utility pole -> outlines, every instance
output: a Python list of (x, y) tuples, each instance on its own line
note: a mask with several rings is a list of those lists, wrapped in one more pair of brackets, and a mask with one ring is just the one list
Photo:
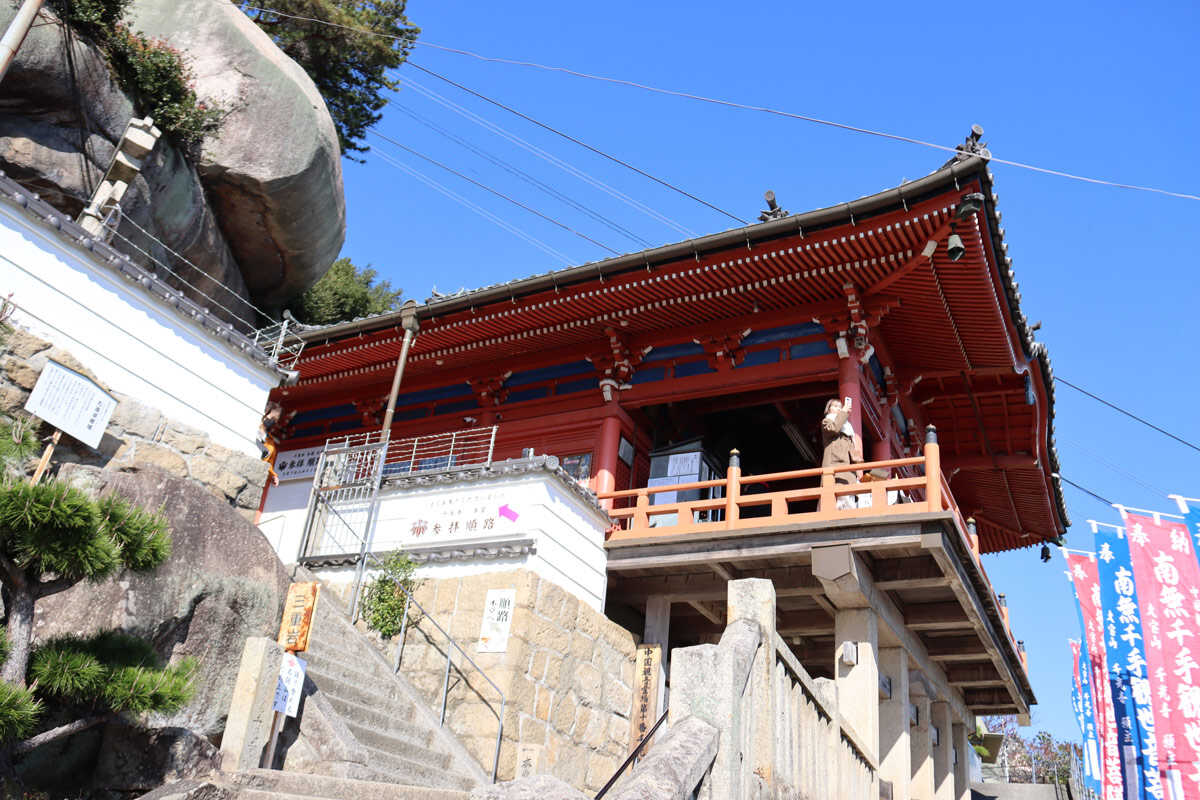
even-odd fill
[(15, 57), (43, 4), (45, 0), (25, 0), (17, 14), (0, 40), (0, 81), (2, 81)]

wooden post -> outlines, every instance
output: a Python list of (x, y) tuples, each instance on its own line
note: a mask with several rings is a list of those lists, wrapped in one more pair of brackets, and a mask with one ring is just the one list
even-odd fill
[(33, 475), (30, 479), (30, 485), (35, 485), (39, 482), (47, 468), (56, 446), (60, 440), (61, 436), (61, 430), (55, 429), (50, 441), (46, 446)]
[(929, 512), (942, 512), (941, 491), (940, 456), (935, 425), (927, 425), (925, 448), (924, 448), (926, 479), (926, 500)]
[[(619, 446), (621, 431), (619, 418), (614, 414), (604, 418), (601, 424), (596, 457), (595, 487), (597, 495), (613, 491), (616, 487), (616, 474), (619, 455)], [(613, 508), (613, 499), (601, 499), (601, 506), (607, 510)]]
[(731, 449), (727, 470), (725, 518), (726, 528), (733, 528), (735, 523), (739, 518), (738, 500), (740, 496), (740, 480), (741, 474), (739, 449)]

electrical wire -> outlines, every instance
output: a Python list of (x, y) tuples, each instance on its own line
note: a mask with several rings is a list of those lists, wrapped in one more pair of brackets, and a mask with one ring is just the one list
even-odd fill
[(546, 253), (558, 259), (566, 266), (573, 263), (569, 257), (545, 243), (453, 191), (416, 169), (382, 152), (376, 154), (385, 161), (402, 170), (431, 188), (448, 197), (536, 247)]
[(619, 255), (618, 251), (592, 238), (533, 208), (470, 177), (372, 128), (367, 128), (368, 132), (387, 142), (472, 184), (581, 238), (610, 252), (615, 255)]
[(695, 238), (697, 234), (669, 217), (646, 205), (597, 178), (542, 149), (500, 126), (491, 122), (410, 78), (400, 76), (401, 82), (432, 100), (541, 158), (577, 178), (606, 193), (638, 211), (690, 238)]
[(1081, 491), (1111, 508), (1114, 504), (1107, 499), (1093, 491), (1074, 482), (1058, 473), (1055, 473), (1061, 481)]
[(116, 230), (112, 230), (113, 234), (155, 264), (206, 299), (212, 302), (215, 306), (231, 315), (235, 323), (240, 324), (246, 332), (252, 333), (256, 330), (253, 325), (243, 319), (241, 315), (226, 306), (181, 276), (166, 264)]
[(1171, 494), (1160, 487), (1145, 482), (1132, 473), (1106, 460), (1098, 454), (1075, 441), (1066, 437), (1058, 436), (1057, 441), (1066, 443), (1079, 450), (1093, 460), (1142, 487), (1156, 494), (1165, 496)]
[(517, 116), (634, 172), (699, 203), (743, 225), (749, 225), (750, 222), (702, 199), (623, 160), (536, 119), (516, 109), (416, 63), (408, 59), (407, 64), (425, 73)]
[[(469, 57), (485, 62), (527, 67), (545, 71), (556, 72), (590, 80), (626, 86), (650, 92), (743, 110), (754, 111), (813, 123), (848, 131), (922, 146), (947, 152), (958, 153), (957, 148), (901, 135), (861, 127), (801, 114), (658, 87), (628, 80), (593, 74), (567, 68), (514, 59), (487, 56), (471, 51), (419, 40), (411, 44)], [(993, 156), (989, 161), (1054, 176), (1093, 184), (1153, 193), (1184, 199), (1200, 201), (1200, 195), (1170, 191), (1154, 187), (1118, 182), (1090, 177)], [(244, 10), (265, 12), (286, 18), (315, 23), (359, 33), (399, 40), (403, 37), (362, 28), (338, 24), (325, 20), (288, 14), (271, 9), (248, 6)]]
[[(161, 246), (178, 259), (204, 277), (223, 289), (246, 306), (266, 319), (272, 319), (271, 315), (248, 300), (238, 292), (204, 270), (195, 264), (127, 216), (121, 215), (122, 222), (127, 222), (144, 235)], [(195, 287), (197, 291), (203, 291)], [(175, 275), (182, 280), (181, 276)]]
[(610, 219), (566, 195), (549, 185), (492, 153), (446, 130), (401, 102), (393, 101), (392, 106), (429, 129), (452, 141), (546, 193), (563, 203), (583, 213), (629, 239), (645, 247), (652, 246), (650, 242)]
[(1170, 432), (1159, 426), (1076, 385), (1057, 375), (1053, 379), (1065, 385), (1130, 418), (1200, 453), (1200, 446)]

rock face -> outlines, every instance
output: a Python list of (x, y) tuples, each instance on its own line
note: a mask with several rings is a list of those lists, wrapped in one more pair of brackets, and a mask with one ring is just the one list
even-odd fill
[[(333, 124), (311, 80), (232, 4), (219, 0), (135, 0), (128, 14), (133, 27), (180, 48), (195, 72), (197, 93), (229, 111), (217, 136), (209, 137), (195, 167), (163, 138), (122, 202), (124, 215), (202, 269), (202, 275), (126, 222), (114, 244), (146, 267), (156, 258), (178, 274), (177, 286), (202, 303), (207, 295), (240, 317), (251, 319), (250, 307), (232, 294), (264, 304), (278, 303), (315, 282), (336, 257), (344, 237), (345, 218), (338, 145)], [(74, 35), (45, 9), (43, 24), (34, 25), (0, 88), (0, 168), (66, 213), (76, 217), (105, 171), (128, 120), (139, 112), (113, 79), (101, 52)], [(16, 3), (0, 3), (0, 27), (6, 27), (16, 13)]]
[(217, 135), (205, 141), (198, 169), (251, 293), (269, 304), (283, 300), (316, 281), (338, 255), (344, 238), (345, 212), (337, 134), (321, 96), (305, 72), (274, 45), (268, 36), (227, 0), (134, 0), (128, 13), (132, 27), (185, 51), (195, 74), (197, 93), (230, 111)]
[(119, 628), (151, 639), (162, 656), (172, 658), (192, 656), (201, 664), (194, 699), (176, 714), (154, 716), (149, 723), (157, 728), (180, 727), (210, 738), (222, 733), (245, 639), (250, 636), (275, 636), (289, 578), (265, 537), (233, 509), (190, 480), (173, 477), (150, 467), (121, 472), (67, 464), (60, 472), (60, 478), (93, 492), (114, 491), (147, 508), (163, 508), (172, 529), (173, 552), (167, 562), (149, 574), (124, 573), (99, 584), (81, 583), (67, 591), (38, 602), (34, 635), (37, 642), (63, 633), (88, 633), (105, 628)]

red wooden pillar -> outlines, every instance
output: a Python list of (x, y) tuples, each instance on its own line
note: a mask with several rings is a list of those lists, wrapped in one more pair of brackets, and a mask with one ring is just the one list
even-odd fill
[[(620, 437), (620, 419), (614, 414), (604, 418), (601, 423), (598, 445), (596, 453), (595, 488), (597, 493), (609, 492), (615, 490)], [(606, 508), (612, 508), (612, 500), (604, 500), (601, 505)]]
[(891, 405), (886, 402), (883, 406), (883, 416), (881, 423), (880, 439), (873, 444), (869, 459), (873, 461), (883, 461), (898, 457), (898, 453), (894, 455), (892, 447), (892, 437), (894, 425), (894, 419)]
[(849, 398), (853, 401), (849, 419), (855, 431), (862, 436), (862, 398), (861, 393), (860, 362), (852, 355), (855, 351), (851, 350), (851, 356), (839, 359), (839, 399)]

